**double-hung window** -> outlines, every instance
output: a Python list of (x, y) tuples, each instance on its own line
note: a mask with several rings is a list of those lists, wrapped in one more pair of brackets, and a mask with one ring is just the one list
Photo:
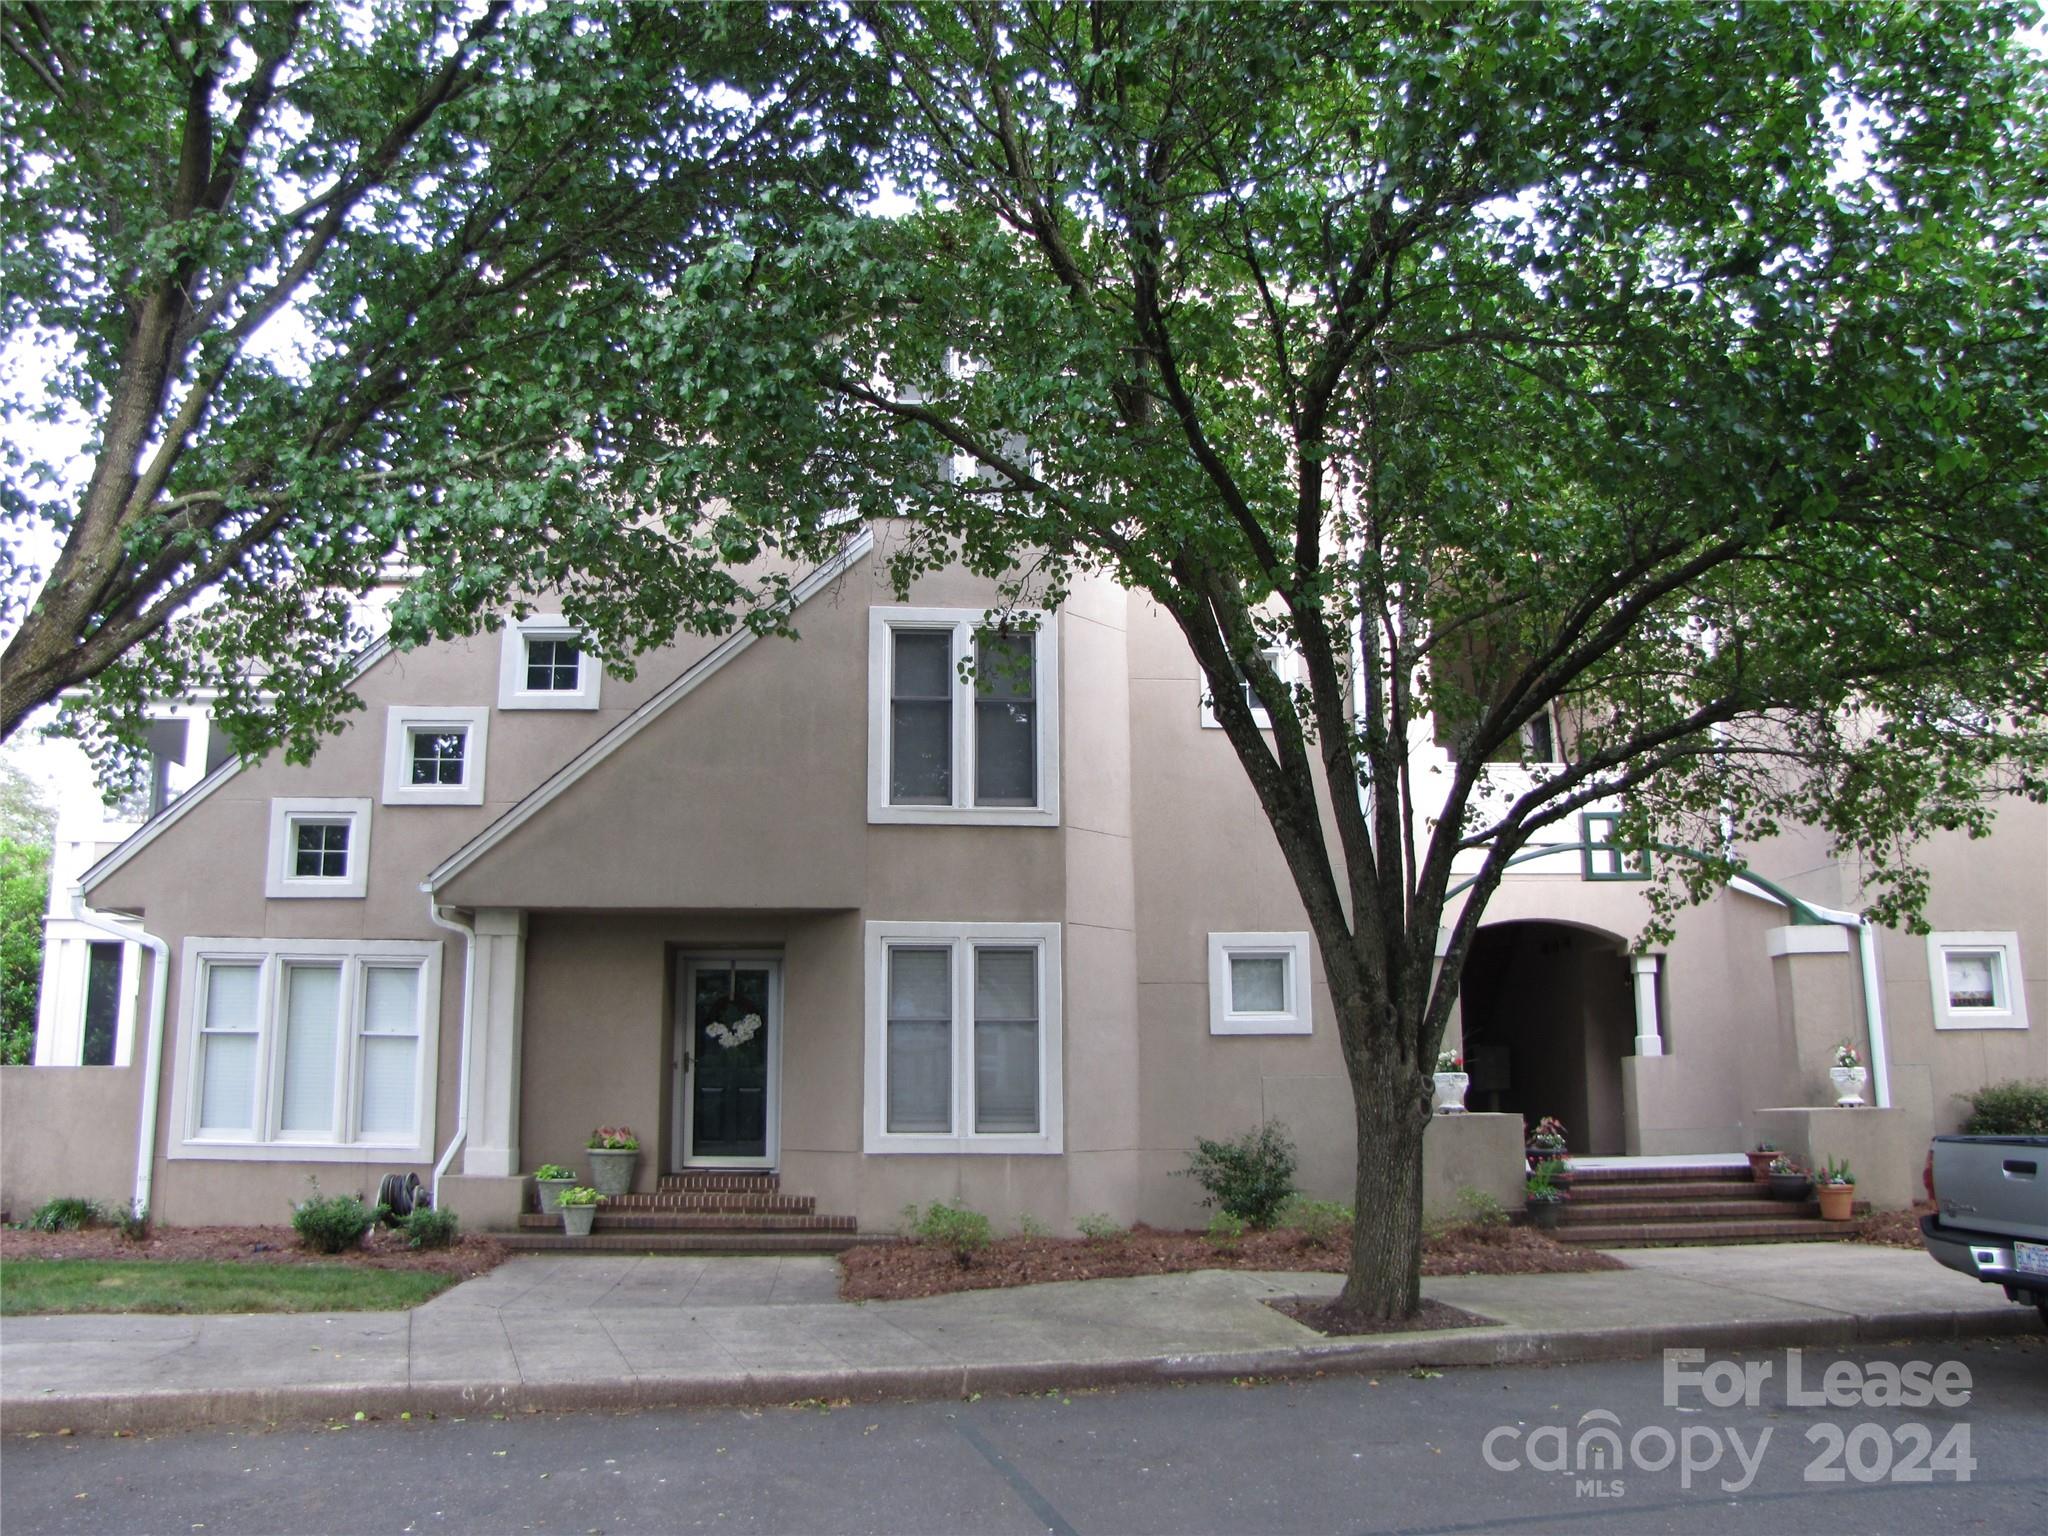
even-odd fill
[(437, 1034), (439, 944), (392, 941), (260, 940), (193, 940), (188, 943), (183, 988), (187, 1026), (178, 1079), (180, 1133), (172, 1155), (190, 1157), (358, 1159), (365, 1156), (426, 1157), (432, 1153), (432, 1087)]
[(1057, 1153), (1063, 1146), (1059, 925), (1055, 924), (954, 924), (870, 922), (867, 928), (867, 988), (866, 1151), (873, 1153)]
[(483, 801), (485, 758), (490, 710), (483, 707), (438, 707), (395, 705), (387, 709), (384, 770), (381, 800), (383, 804), (448, 805), (480, 805)]
[(870, 822), (1050, 825), (1057, 822), (1058, 643), (1055, 617), (1019, 614), (1000, 627), (976, 610), (877, 608), (871, 611), (869, 815)]

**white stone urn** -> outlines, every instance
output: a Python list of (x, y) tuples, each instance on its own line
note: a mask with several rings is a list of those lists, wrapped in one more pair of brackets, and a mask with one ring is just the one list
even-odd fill
[(1861, 1090), (1867, 1079), (1867, 1069), (1859, 1065), (1854, 1067), (1835, 1066), (1830, 1069), (1830, 1077), (1837, 1093), (1836, 1107), (1851, 1108), (1865, 1106)]
[(1438, 1072), (1433, 1075), (1434, 1089), (1434, 1112), (1438, 1114), (1461, 1114), (1465, 1112), (1465, 1098), (1470, 1082), (1469, 1074), (1462, 1072)]

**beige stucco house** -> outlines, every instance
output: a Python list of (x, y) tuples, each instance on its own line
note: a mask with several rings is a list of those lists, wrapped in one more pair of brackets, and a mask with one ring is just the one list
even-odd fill
[[(1349, 1194), (1350, 1102), (1316, 956), (1280, 856), (1174, 626), (1140, 597), (1095, 581), (994, 658), (979, 628), (992, 590), (960, 572), (927, 576), (899, 603), (864, 531), (799, 585), (798, 640), (682, 639), (617, 676), (544, 615), (469, 642), (366, 656), (357, 686), (365, 709), (307, 765), (224, 763), (84, 871), (69, 940), (129, 945), (124, 1022), (103, 1066), (68, 1055), (76, 1021), (48, 1022), (40, 1066), (0, 1072), (1, 1202), (18, 1213), (54, 1192), (142, 1202), (168, 1222), (275, 1222), (306, 1189), (373, 1190), (384, 1173), (414, 1171), (473, 1225), (515, 1225), (539, 1162), (576, 1165), (594, 1126), (629, 1124), (642, 1138), (639, 1189), (686, 1170), (771, 1170), (820, 1210), (888, 1228), (906, 1202), (962, 1198), (1006, 1225), (1024, 1215), (1063, 1229), (1085, 1212), (1176, 1224), (1197, 1220), (1196, 1189), (1176, 1177), (1194, 1139), (1284, 1120), (1316, 1194)], [(2048, 1075), (2048, 808), (2014, 803), (1990, 843), (1936, 847), (1931, 937), (1860, 925), (1854, 874), (1791, 837), (1756, 858), (1758, 877), (1685, 914), (1668, 949), (1632, 953), (1647, 914), (1640, 881), (1601, 847), (1597, 817), (1516, 869), (1490, 907), (1459, 1020), (1477, 1114), (1432, 1132), (1433, 1186), (1520, 1187), (1520, 1116), (1560, 1115), (1583, 1155), (1732, 1154), (1765, 1135), (1800, 1153), (1856, 1157), (1879, 1204), (1910, 1200), (1926, 1134), (1956, 1125), (1962, 1091), (2002, 1078)], [(1846, 1038), (1872, 1063), (1874, 1109), (1834, 1110), (1825, 1067)], [(962, 680), (960, 662), (980, 646), (984, 688)]]

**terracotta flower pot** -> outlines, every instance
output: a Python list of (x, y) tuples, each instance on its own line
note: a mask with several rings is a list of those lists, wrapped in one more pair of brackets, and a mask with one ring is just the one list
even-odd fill
[(1778, 1154), (1771, 1151), (1751, 1152), (1746, 1154), (1754, 1182), (1767, 1182), (1770, 1178), (1769, 1165)]
[(1854, 1184), (1818, 1185), (1817, 1194), (1822, 1220), (1845, 1222), (1852, 1218), (1855, 1190)]

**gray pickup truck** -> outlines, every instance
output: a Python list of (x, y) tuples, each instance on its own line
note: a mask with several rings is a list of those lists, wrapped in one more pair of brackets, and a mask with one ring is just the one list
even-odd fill
[(1925, 1181), (1937, 1209), (1920, 1220), (1924, 1246), (1940, 1264), (2004, 1287), (2008, 1299), (2036, 1306), (2048, 1324), (2048, 1136), (1980, 1136), (1954, 1135), (1933, 1138)]

